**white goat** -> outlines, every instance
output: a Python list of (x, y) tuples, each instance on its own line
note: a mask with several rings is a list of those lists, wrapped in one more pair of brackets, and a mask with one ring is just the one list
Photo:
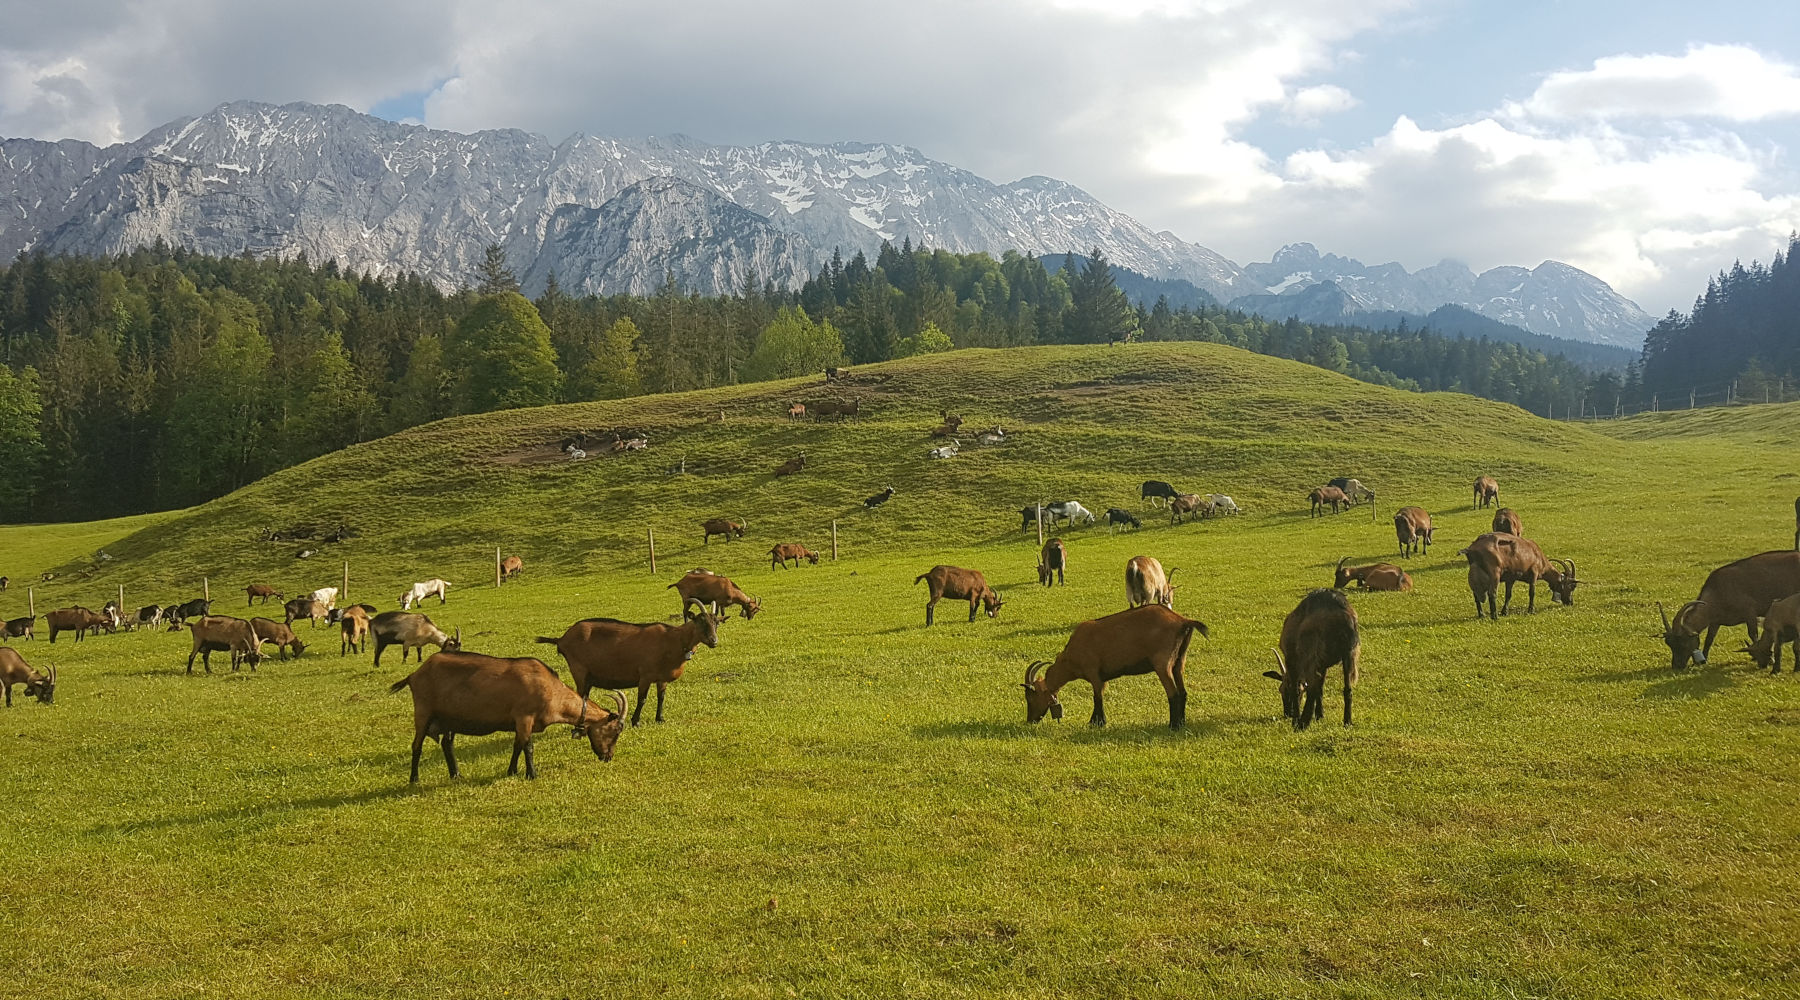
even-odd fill
[(1230, 496), (1221, 494), (1210, 494), (1206, 496), (1210, 502), (1215, 513), (1228, 515), (1241, 513), (1241, 510)]
[(321, 602), (328, 610), (335, 607), (340, 588), (335, 587), (326, 587), (314, 591), (310, 596), (311, 600)]
[(959, 441), (954, 440), (948, 445), (931, 449), (928, 453), (928, 459), (949, 459), (957, 456), (960, 446)]
[(441, 604), (445, 603), (446, 591), (452, 584), (448, 581), (433, 577), (433, 579), (413, 584), (409, 590), (401, 594), (399, 599), (402, 610), (409, 610), (413, 606), (422, 602), (426, 597), (437, 596)]

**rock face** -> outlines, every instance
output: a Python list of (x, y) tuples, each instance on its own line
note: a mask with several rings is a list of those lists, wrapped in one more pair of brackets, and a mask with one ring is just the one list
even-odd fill
[[(1231, 305), (1267, 316), (1319, 317), (1324, 297), (1334, 300), (1331, 315), (1387, 311), (1425, 314), (1445, 304), (1462, 306), (1484, 316), (1540, 334), (1637, 349), (1654, 321), (1635, 304), (1592, 275), (1562, 263), (1547, 260), (1534, 269), (1498, 266), (1478, 275), (1459, 263), (1448, 261), (1410, 273), (1397, 263), (1368, 266), (1357, 260), (1320, 252), (1308, 243), (1285, 245), (1270, 262), (1246, 265), (1244, 275), (1264, 287), (1263, 293), (1239, 298)], [(1318, 291), (1320, 285), (1334, 286), (1327, 294)]]
[[(5, 140), (0, 151), (0, 255), (38, 248), (60, 253), (109, 254), (161, 240), (208, 254), (305, 253), (378, 274), (410, 269), (448, 287), (467, 282), (488, 243), (499, 242), (521, 274), (581, 275), (582, 287), (653, 289), (673, 270), (701, 293), (728, 292), (749, 268), (784, 285), (798, 284), (836, 249), (873, 254), (886, 239), (958, 251), (1085, 252), (1096, 245), (1135, 271), (1189, 280), (1223, 297), (1252, 290), (1231, 261), (1113, 211), (1071, 185), (1038, 176), (1002, 186), (897, 145), (769, 143), (742, 147), (713, 146), (679, 136), (633, 140), (573, 136), (560, 144), (514, 129), (464, 135), (389, 122), (338, 106), (235, 102), (106, 149), (75, 141)], [(667, 176), (689, 187), (641, 189), (616, 205), (639, 182)], [(599, 233), (595, 226), (629, 223), (630, 232)], [(708, 251), (728, 256), (716, 267), (699, 263)], [(708, 223), (723, 225), (715, 248)], [(672, 256), (657, 256), (662, 236)], [(760, 232), (743, 213), (763, 218)], [(584, 247), (602, 255), (580, 259)]]
[(531, 291), (554, 270), (566, 288), (594, 291), (654, 291), (671, 272), (692, 292), (734, 292), (750, 274), (791, 288), (817, 269), (836, 248), (873, 255), (884, 240), (964, 252), (1058, 254), (1099, 248), (1123, 267), (1153, 278), (1186, 280), (1221, 302), (1290, 294), (1330, 281), (1350, 300), (1332, 311), (1398, 310), (1423, 314), (1449, 302), (1543, 334), (1636, 345), (1650, 320), (1590, 274), (1550, 261), (1531, 271), (1502, 267), (1478, 276), (1451, 262), (1410, 274), (1396, 263), (1371, 267), (1300, 244), (1285, 247), (1271, 262), (1241, 268), (1213, 251), (1149, 229), (1063, 181), (1037, 176), (999, 185), (899, 145), (858, 143), (715, 146), (679, 136), (631, 140), (574, 135), (560, 143), (514, 129), (461, 134), (390, 122), (338, 106), (237, 102), (155, 129), (137, 141), (101, 148), (77, 141), (0, 140), (0, 256), (30, 249), (85, 255), (113, 254), (158, 241), (214, 255), (299, 253), (377, 274), (412, 271), (449, 288), (469, 282), (488, 244), (500, 243)]

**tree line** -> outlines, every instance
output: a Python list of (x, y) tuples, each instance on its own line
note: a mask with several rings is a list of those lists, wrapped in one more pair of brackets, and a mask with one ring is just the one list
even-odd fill
[(1648, 332), (1639, 369), (1628, 372), (1624, 390), (1627, 409), (1646, 409), (1654, 396), (1663, 408), (1681, 404), (1692, 389), (1730, 384), (1735, 399), (1759, 401), (1767, 396), (1790, 397), (1800, 365), (1800, 235), (1791, 235), (1785, 252), (1778, 250), (1769, 266), (1756, 261), (1746, 268), (1740, 261), (1711, 279), (1687, 315), (1673, 309)]
[(843, 362), (862, 364), (955, 348), (1145, 340), (1212, 341), (1303, 362), (1405, 390), (1460, 390), (1537, 409), (1570, 407), (1595, 381), (1565, 359), (1505, 343), (1444, 337), (1425, 329), (1372, 330), (1271, 320), (1227, 309), (1134, 304), (1119, 289), (1109, 263), (1098, 250), (1053, 270), (1029, 255), (954, 254), (903, 244), (882, 246), (875, 260), (837, 255), (797, 291), (751, 280), (733, 295), (707, 297), (681, 291), (671, 280), (655, 295), (569, 295), (552, 279), (534, 301), (525, 298), (496, 246), (465, 288), (447, 292), (413, 274), (373, 277), (307, 258), (206, 257), (159, 245), (101, 259), (23, 254), (0, 271), (0, 437), (10, 468), (0, 483), (0, 520), (90, 519), (191, 505), (344, 446), (455, 414), (693, 389), (806, 374)]

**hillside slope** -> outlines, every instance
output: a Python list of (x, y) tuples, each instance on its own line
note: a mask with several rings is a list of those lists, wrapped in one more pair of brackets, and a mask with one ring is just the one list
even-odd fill
[[(1227, 493), (1256, 513), (1301, 508), (1306, 490), (1334, 475), (1359, 475), (1394, 492), (1433, 489), (1487, 472), (1524, 485), (1563, 483), (1616, 460), (1616, 445), (1582, 428), (1542, 420), (1514, 407), (1456, 394), (1414, 394), (1373, 386), (1312, 367), (1209, 344), (1154, 344), (1123, 350), (1077, 347), (963, 351), (857, 369), (850, 384), (827, 388), (815, 378), (603, 403), (565, 405), (452, 419), (330, 454), (132, 534), (107, 549), (114, 559), (80, 582), (83, 586), (192, 587), (200, 576), (334, 574), (293, 558), (302, 547), (320, 549), (319, 562), (412, 563), (417, 575), (479, 575), (496, 544), (560, 569), (617, 569), (642, 563), (649, 528), (670, 553), (698, 539), (697, 521), (716, 516), (747, 518), (764, 546), (791, 536), (817, 539), (835, 518), (845, 543), (889, 550), (1017, 530), (1017, 508), (1038, 499), (1076, 498), (1100, 513), (1111, 505), (1136, 507), (1140, 481), (1163, 478), (1189, 490)], [(653, 443), (648, 451), (566, 462), (554, 445), (568, 433), (641, 428)], [(927, 431), (945, 408), (969, 420), (962, 456), (947, 462), (929, 461)], [(860, 399), (860, 416), (793, 423), (784, 417), (787, 401), (838, 396)], [(266, 531), (342, 523), (361, 533), (344, 545), (257, 541)], [(1003, 446), (979, 448), (971, 431), (1000, 424), (1012, 438)], [(888, 485), (897, 487), (897, 500), (878, 512), (864, 512), (860, 500)], [(801, 475), (776, 480), (773, 467), (802, 450), (809, 464)], [(687, 474), (671, 476), (669, 467), (685, 460)], [(67, 576), (82, 566), (50, 567)]]

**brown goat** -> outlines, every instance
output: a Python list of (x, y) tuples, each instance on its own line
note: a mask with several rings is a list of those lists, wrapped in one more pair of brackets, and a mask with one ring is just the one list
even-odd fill
[[(1170, 729), (1180, 729), (1184, 723), (1187, 698), (1184, 680), (1185, 660), (1193, 633), (1209, 636), (1205, 623), (1188, 619), (1159, 604), (1149, 604), (1078, 624), (1066, 645), (1054, 662), (1037, 661), (1028, 666), (1024, 682), (1028, 722), (1039, 722), (1047, 711), (1058, 720), (1063, 712), (1056, 693), (1071, 680), (1085, 680), (1092, 688), (1093, 710), (1089, 725), (1105, 726), (1104, 691), (1107, 681), (1124, 676), (1155, 673), (1163, 685), (1168, 703)], [(1046, 665), (1048, 669), (1040, 679), (1035, 673)]]
[(53, 703), (57, 672), (55, 667), (51, 666), (47, 675), (34, 670), (18, 651), (9, 647), (0, 647), (0, 688), (4, 689), (4, 701), (7, 708), (12, 707), (14, 685), (24, 685), (24, 696), (37, 698), (43, 704)]
[(1294, 729), (1303, 730), (1322, 715), (1323, 687), (1330, 666), (1343, 664), (1343, 725), (1352, 726), (1352, 692), (1359, 679), (1360, 637), (1358, 617), (1342, 590), (1320, 589), (1310, 592), (1284, 620), (1277, 650), (1278, 671), (1265, 671), (1264, 676), (1279, 681), (1284, 715), (1291, 720)]
[(344, 611), (339, 620), (340, 632), (340, 657), (346, 655), (348, 651), (355, 651), (360, 654), (365, 651), (370, 628), (370, 618), (361, 608), (354, 606)]
[(1051, 586), (1053, 582), (1060, 585), (1065, 583), (1064, 576), (1067, 560), (1067, 550), (1061, 539), (1052, 539), (1041, 549), (1038, 573), (1040, 585)]
[(1473, 487), (1474, 507), (1483, 507), (1497, 504), (1499, 500), (1499, 488), (1496, 480), (1491, 477), (1483, 475), (1475, 479)]
[(989, 586), (980, 572), (946, 565), (939, 565), (915, 578), (915, 585), (923, 580), (928, 582), (930, 595), (926, 608), (926, 623), (928, 627), (933, 624), (933, 612), (940, 599), (948, 597), (954, 600), (967, 600), (969, 605), (969, 622), (975, 621), (978, 607), (984, 607), (989, 618), (995, 618), (1004, 602)]
[(614, 691), (615, 710), (611, 712), (593, 705), (562, 682), (551, 668), (536, 658), (504, 658), (458, 651), (439, 651), (421, 663), (413, 673), (390, 686), (391, 694), (410, 687), (414, 701), (415, 722), (410, 783), (417, 783), (422, 744), (428, 736), (439, 739), (451, 779), (460, 777), (454, 751), (456, 735), (483, 735), (512, 730), (515, 744), (507, 775), (516, 775), (521, 754), (525, 757), (527, 779), (536, 779), (532, 738), (550, 725), (569, 724), (576, 739), (587, 735), (592, 750), (602, 762), (610, 761), (622, 727), (624, 698)]
[(1125, 576), (1129, 608), (1152, 604), (1172, 608), (1172, 592), (1175, 587), (1168, 581), (1176, 570), (1172, 568), (1165, 574), (1160, 562), (1153, 557), (1138, 556), (1128, 560)]
[(703, 544), (708, 544), (712, 535), (723, 535), (729, 543), (734, 536), (739, 537), (744, 537), (747, 527), (747, 521), (741, 522), (723, 518), (715, 518), (701, 522), (704, 531)]
[(284, 594), (267, 585), (259, 584), (251, 584), (244, 589), (247, 595), (247, 606), (254, 604), (256, 598), (262, 598), (264, 604), (267, 604), (270, 598), (285, 599)]
[(1771, 673), (1779, 673), (1781, 665), (1781, 645), (1794, 644), (1794, 672), (1800, 673), (1800, 592), (1772, 603), (1762, 622), (1762, 633), (1755, 643), (1745, 645), (1742, 651), (1750, 653), (1759, 667), (1771, 667)]
[(1408, 558), (1415, 554), (1427, 554), (1432, 540), (1433, 528), (1430, 514), (1417, 506), (1406, 506), (1396, 512), (1393, 520), (1401, 556)]
[[(1658, 604), (1664, 626), (1664, 641), (1671, 651), (1673, 670), (1684, 670), (1691, 661), (1703, 666), (1720, 628), (1744, 623), (1752, 643), (1758, 639), (1757, 621), (1778, 600), (1800, 591), (1800, 552), (1776, 550), (1744, 558), (1714, 570), (1705, 581), (1696, 599), (1680, 607), (1672, 621)], [(1704, 630), (1704, 646), (1699, 633)]]
[(440, 650), (453, 651), (460, 650), (460, 629), (447, 635), (434, 625), (427, 616), (417, 612), (399, 611), (387, 611), (376, 615), (370, 622), (370, 629), (375, 641), (374, 662), (378, 667), (383, 650), (389, 646), (397, 644), (402, 645), (402, 663), (406, 662), (409, 653), (417, 649), (419, 658), (424, 656), (422, 650), (425, 645), (437, 645)]
[(6, 621), (2, 631), (5, 638), (34, 638), (34, 626), (35, 618), (27, 616)]
[(1377, 563), (1347, 568), (1344, 564), (1348, 557), (1340, 560), (1335, 572), (1334, 588), (1345, 589), (1352, 580), (1365, 589), (1380, 591), (1408, 592), (1413, 589), (1413, 580), (1400, 567), (1386, 563)]
[(801, 418), (807, 415), (807, 409), (805, 405), (801, 403), (794, 403), (789, 405), (787, 411), (787, 415), (790, 420)]
[(744, 620), (750, 620), (760, 609), (760, 601), (746, 594), (727, 577), (718, 574), (695, 570), (664, 589), (676, 589), (681, 597), (684, 615), (690, 605), (697, 602), (711, 607), (714, 613), (722, 616), (727, 608), (737, 605)]
[(81, 642), (87, 629), (105, 627), (110, 631), (112, 627), (111, 621), (108, 617), (81, 606), (53, 610), (46, 614), (46, 623), (50, 632), (49, 642), (54, 643), (60, 631), (75, 631), (75, 642)]
[(1522, 536), (1522, 526), (1518, 515), (1510, 508), (1500, 508), (1495, 514), (1492, 523), (1491, 530), (1496, 533), (1504, 533)]
[(1203, 517), (1210, 513), (1210, 504), (1205, 498), (1197, 494), (1178, 494), (1168, 498), (1168, 502), (1171, 513), (1171, 524), (1180, 524), (1184, 515), (1195, 513), (1199, 514)]
[(286, 661), (290, 649), (297, 659), (306, 647), (305, 643), (297, 638), (287, 624), (260, 617), (250, 618), (250, 623), (258, 638), (262, 641), (274, 644), (277, 648), (281, 659)]
[(508, 555), (502, 561), (500, 567), (502, 581), (510, 581), (523, 570), (523, 560), (518, 555)]
[(208, 615), (187, 623), (192, 633), (193, 646), (187, 661), (186, 673), (191, 674), (194, 655), (200, 655), (206, 672), (210, 674), (210, 653), (214, 651), (229, 652), (234, 673), (246, 662), (254, 672), (262, 659), (261, 646), (262, 640), (256, 633), (250, 622), (233, 617)]
[(1542, 579), (1549, 587), (1554, 601), (1573, 606), (1573, 592), (1577, 584), (1574, 560), (1557, 560), (1546, 558), (1535, 542), (1515, 535), (1489, 532), (1480, 536), (1466, 548), (1459, 551), (1468, 561), (1468, 581), (1480, 618), (1484, 602), (1490, 618), (1496, 618), (1495, 601), (1500, 585), (1504, 583), (1506, 597), (1498, 613), (1507, 614), (1514, 584), (1521, 581), (1528, 583), (1528, 613), (1535, 610), (1535, 583)]
[(325, 602), (309, 597), (302, 597), (287, 601), (284, 605), (284, 623), (291, 626), (294, 621), (301, 619), (310, 619), (315, 629), (320, 621), (329, 617), (330, 610)]
[(818, 553), (808, 549), (800, 543), (781, 543), (771, 549), (772, 568), (786, 568), (786, 560), (793, 559), (796, 569), (803, 558), (813, 565), (817, 565), (820, 557)]
[(637, 698), (629, 723), (637, 727), (651, 685), (656, 686), (657, 702), (654, 721), (664, 722), (664, 701), (667, 685), (679, 679), (698, 645), (717, 648), (720, 619), (703, 610), (677, 626), (665, 623), (635, 624), (604, 618), (587, 619), (571, 625), (560, 638), (537, 636), (535, 642), (555, 645), (570, 667), (577, 691), (584, 694), (595, 686), (611, 688), (637, 688)]
[(806, 460), (803, 450), (795, 457), (784, 462), (774, 470), (774, 476), (783, 477), (794, 474), (805, 468)]
[(1322, 486), (1314, 489), (1309, 493), (1308, 498), (1311, 509), (1311, 516), (1322, 516), (1324, 506), (1329, 505), (1333, 513), (1338, 513), (1341, 509), (1350, 505), (1349, 497), (1338, 487), (1328, 486)]

